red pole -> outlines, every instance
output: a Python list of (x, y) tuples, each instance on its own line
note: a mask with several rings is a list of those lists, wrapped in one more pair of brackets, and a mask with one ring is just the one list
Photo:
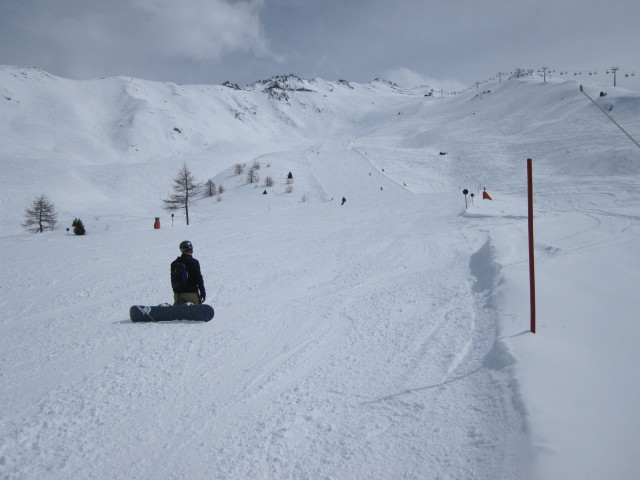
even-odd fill
[(536, 332), (536, 313), (535, 290), (534, 252), (533, 217), (533, 191), (532, 168), (532, 160), (530, 157), (527, 161), (528, 193), (528, 226), (529, 248), (529, 263), (530, 285), (530, 309), (531, 313), (530, 328), (531, 332), (535, 334)]

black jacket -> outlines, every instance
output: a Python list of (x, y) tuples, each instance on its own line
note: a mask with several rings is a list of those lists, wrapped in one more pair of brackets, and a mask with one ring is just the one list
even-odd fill
[(201, 296), (205, 295), (205, 289), (203, 279), (200, 268), (200, 265), (198, 261), (190, 255), (184, 253), (175, 260), (185, 263), (188, 275), (188, 280), (186, 285), (177, 290), (173, 289), (175, 293), (200, 293)]

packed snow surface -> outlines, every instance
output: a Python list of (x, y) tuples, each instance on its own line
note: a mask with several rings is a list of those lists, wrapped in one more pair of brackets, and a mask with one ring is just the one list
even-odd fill
[[(8, 479), (544, 479), (631, 479), (640, 473), (640, 385), (636, 368), (640, 363), (640, 150), (568, 80), (511, 79), (453, 98), (439, 98), (378, 81), (366, 85), (282, 77), (238, 89), (227, 86), (183, 86), (124, 78), (71, 82), (34, 69), (0, 67), (0, 248), (3, 274), (0, 288), (0, 477)], [(168, 269), (184, 239), (192, 241), (216, 315), (211, 322), (131, 323), (127, 311), (134, 304), (155, 305), (172, 300)], [(200, 181), (211, 179), (225, 193), (195, 200), (187, 227), (182, 213), (161, 210), (175, 175), (185, 162)], [(640, 138), (640, 94), (623, 90), (585, 84), (585, 90), (636, 139)], [(530, 333), (526, 158), (533, 158), (537, 303), (537, 334)], [(52, 232), (30, 234), (21, 227), (24, 211), (43, 192), (56, 206), (60, 226)], [(65, 230), (77, 216), (86, 224), (87, 236), (74, 236)], [(247, 170), (258, 163), (259, 183), (246, 184)], [(242, 175), (235, 175), (235, 164), (247, 165)], [(482, 200), (484, 186), (494, 200)]]

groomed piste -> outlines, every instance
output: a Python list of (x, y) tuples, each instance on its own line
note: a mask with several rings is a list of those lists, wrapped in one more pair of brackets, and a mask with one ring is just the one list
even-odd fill
[[(3, 277), (0, 287), (0, 477), (8, 479), (401, 479), (629, 479), (640, 471), (636, 442), (640, 434), (638, 365), (640, 332), (640, 150), (581, 93), (577, 82), (550, 78), (507, 79), (452, 98), (425, 97), (385, 82), (361, 84), (283, 77), (277, 87), (262, 81), (239, 90), (221, 86), (184, 86), (125, 78), (73, 82), (38, 70), (0, 66), (0, 249)], [(128, 307), (172, 302), (169, 267), (184, 239), (192, 241), (216, 317), (211, 322), (131, 323)], [(162, 210), (176, 173), (185, 163), (200, 181), (212, 180), (224, 193), (194, 199), (187, 227), (183, 213)], [(537, 334), (529, 333), (526, 158), (534, 161)], [(634, 138), (640, 137), (640, 94), (613, 88), (598, 99), (599, 85), (583, 85)], [(43, 192), (57, 207), (58, 229), (34, 235), (21, 228), (25, 209)], [(79, 237), (65, 231), (74, 218), (82, 218), (87, 234)], [(247, 170), (258, 163), (258, 182), (247, 184)], [(485, 186), (492, 200), (481, 198)]]

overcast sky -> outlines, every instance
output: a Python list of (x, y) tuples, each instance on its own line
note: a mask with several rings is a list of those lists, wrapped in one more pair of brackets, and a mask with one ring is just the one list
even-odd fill
[(278, 74), (293, 73), (306, 78), (344, 79), (364, 83), (381, 76), (409, 87), (423, 83), (454, 90), (518, 67), (535, 68), (544, 66), (571, 71), (620, 67), (618, 86), (631, 88), (631, 76), (625, 85), (624, 73), (635, 72), (640, 80), (640, 0), (211, 0), (0, 0), (0, 64), (39, 67), (59, 76), (82, 79), (119, 75), (190, 84), (219, 84), (226, 80), (243, 85)]

